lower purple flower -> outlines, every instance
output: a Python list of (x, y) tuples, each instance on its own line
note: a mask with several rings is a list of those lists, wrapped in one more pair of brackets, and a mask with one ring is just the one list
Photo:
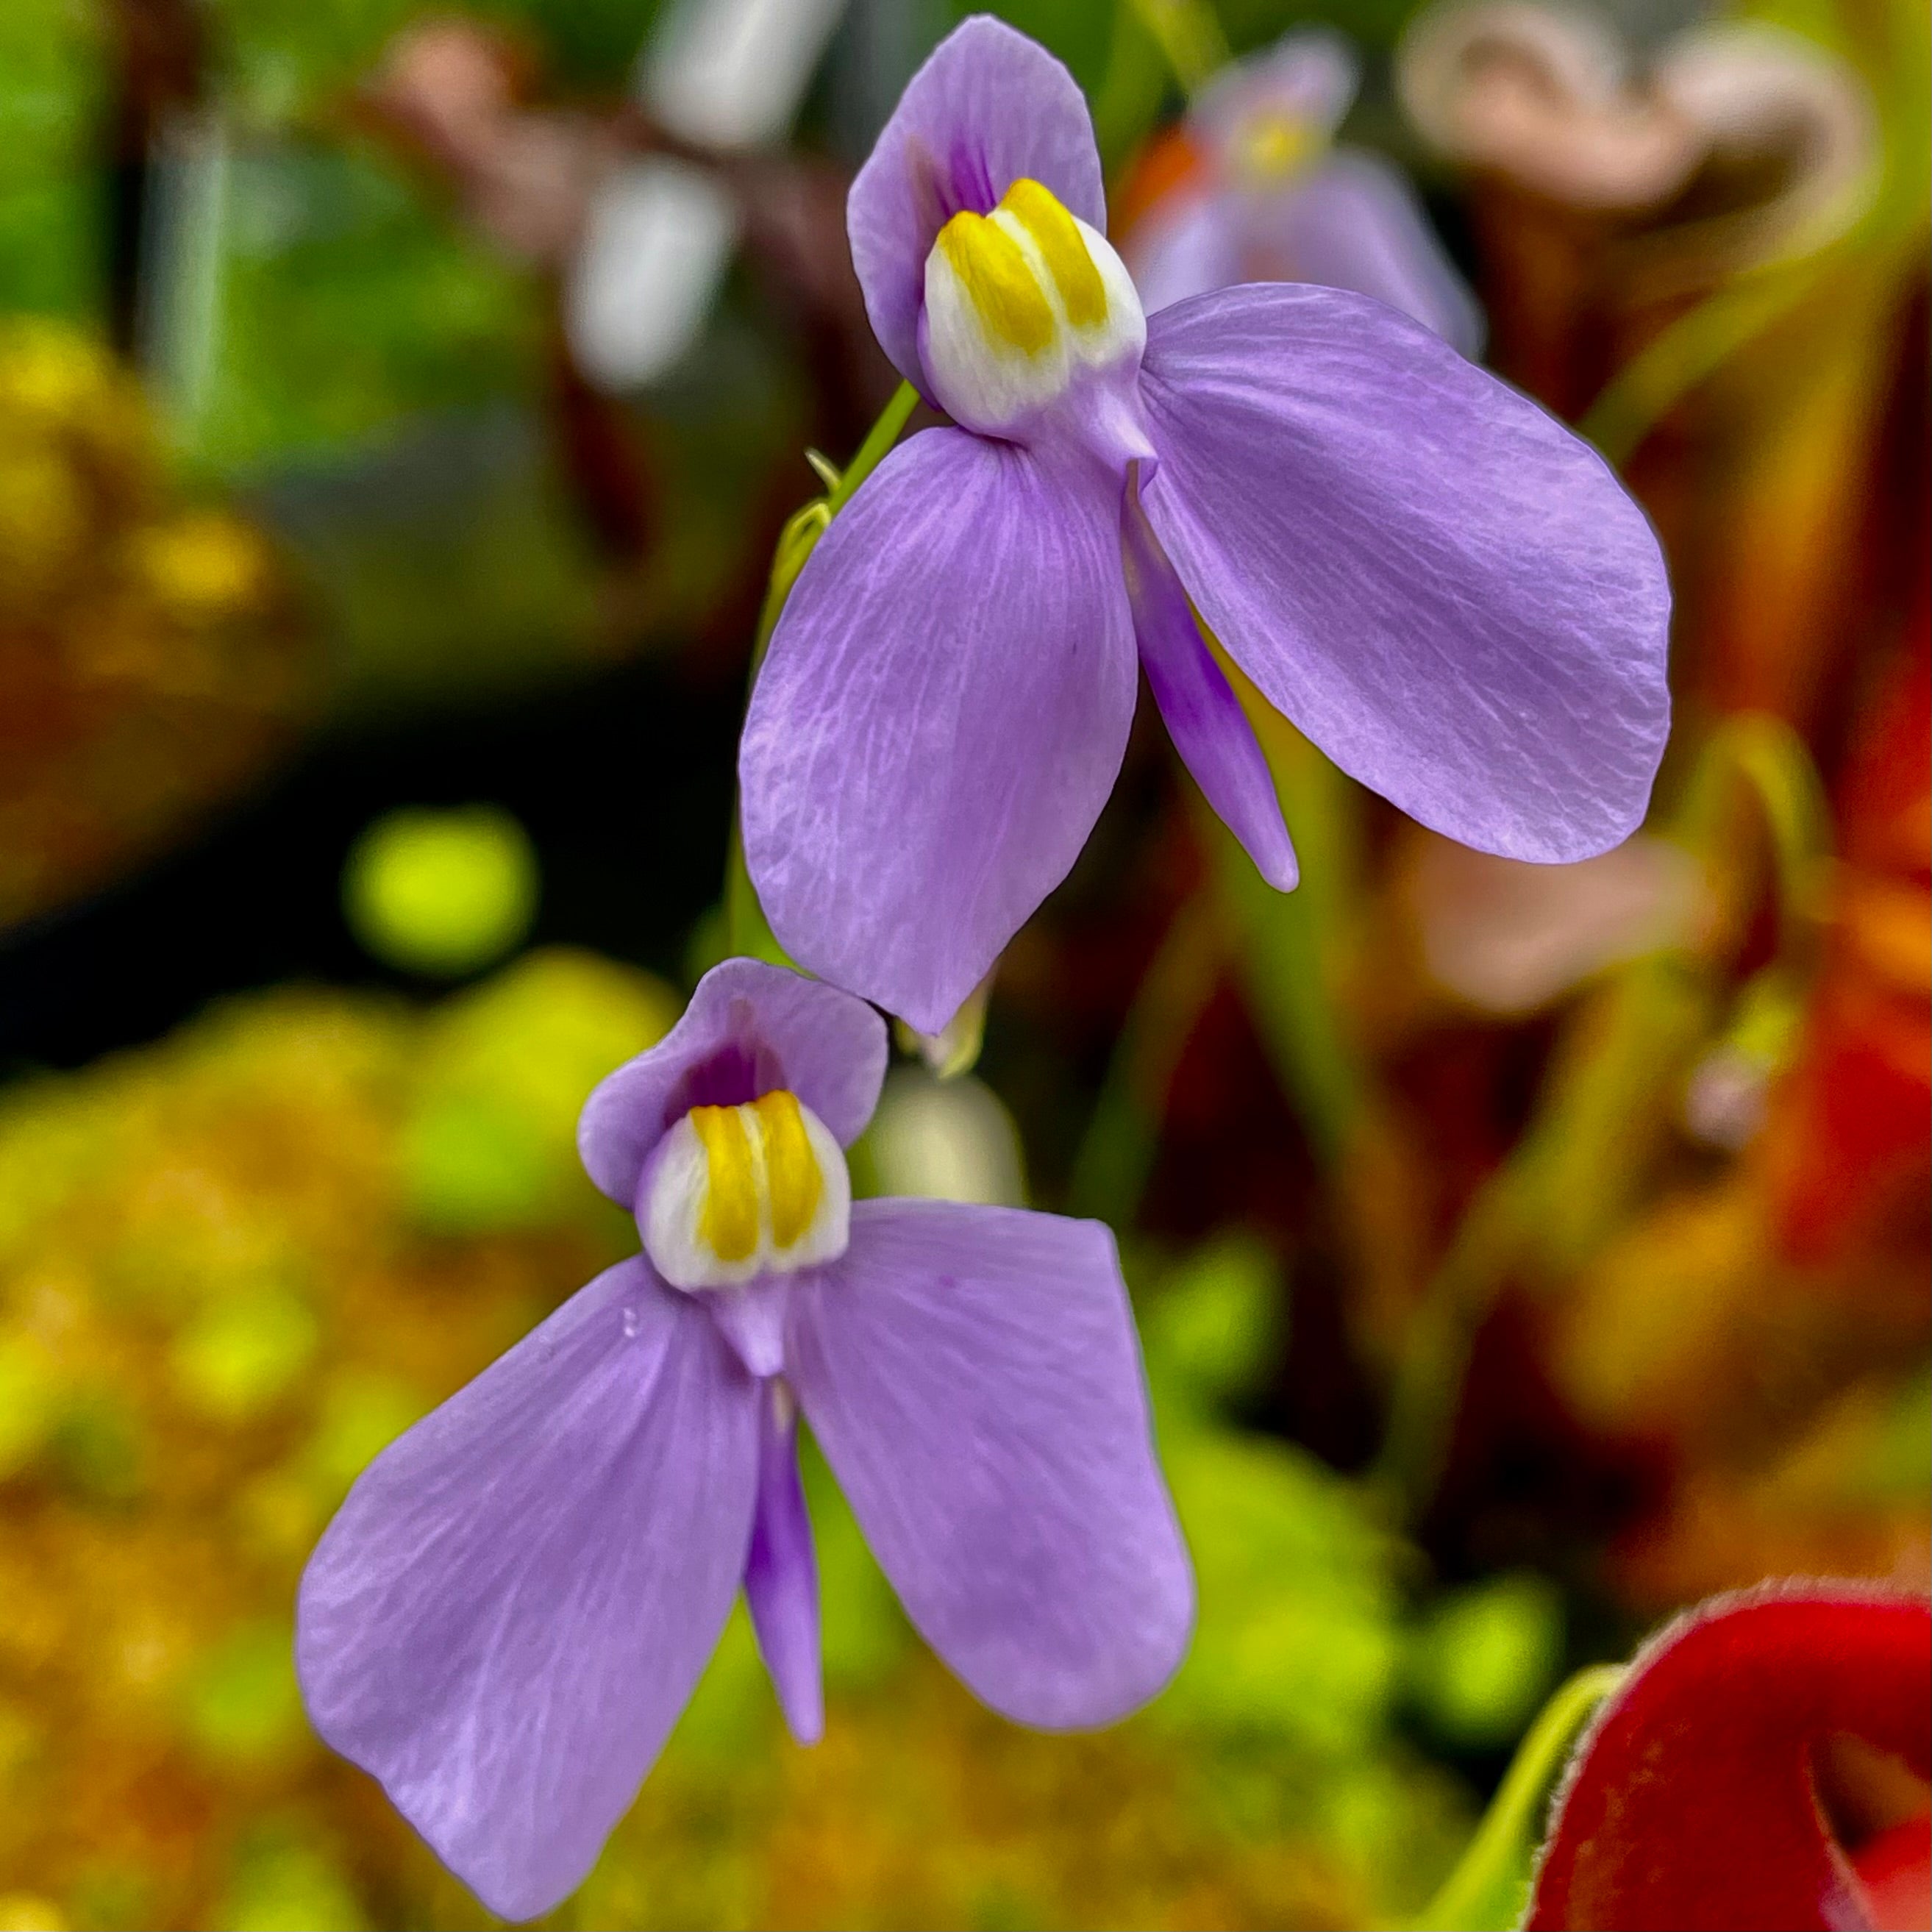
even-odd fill
[(1110, 1723), (1157, 1693), (1184, 1654), (1193, 1616), (1191, 1569), (1154, 1452), (1136, 1340), (1111, 1237), (1100, 1225), (1015, 1210), (910, 1200), (851, 1201), (842, 1153), (872, 1113), (887, 1058), (884, 1022), (860, 1000), (778, 969), (736, 959), (708, 974), (670, 1036), (604, 1082), (584, 1109), (579, 1146), (593, 1180), (638, 1214), (645, 1252), (607, 1271), (369, 1466), (321, 1540), (301, 1585), (296, 1650), (304, 1700), (321, 1736), (380, 1780), (396, 1806), (488, 1906), (512, 1918), (544, 1912), (580, 1883), (639, 1787), (700, 1675), (741, 1586), (784, 1716), (802, 1742), (821, 1730), (817, 1580), (794, 1445), (801, 1410), (914, 1624), (976, 1695), (1016, 1720), (1054, 1730)]

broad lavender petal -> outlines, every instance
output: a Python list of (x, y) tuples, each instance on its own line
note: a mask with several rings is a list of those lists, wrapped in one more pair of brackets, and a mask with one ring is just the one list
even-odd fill
[(1106, 202), (1100, 160), (1084, 97), (1064, 65), (1033, 40), (990, 16), (974, 16), (946, 38), (912, 80), (850, 191), (847, 218), (854, 262), (876, 336), (902, 376), (924, 389), (916, 336), (927, 257), (944, 224), (961, 210), (988, 214), (1015, 180), (1031, 178), (1050, 190), (1070, 212), (1105, 234)]
[(1156, 1694), (1180, 1661), (1194, 1612), (1192, 1570), (1155, 1455), (1134, 1328), (1111, 1235), (1102, 1225), (1012, 1210), (928, 1201), (878, 1200), (854, 1204), (851, 1248), (839, 1263), (801, 1282), (794, 1305), (790, 1370), (806, 1418), (881, 1564), (921, 1633), (979, 1697), (1016, 1720), (1055, 1730), (1115, 1720)]
[(1183, 299), (1239, 281), (1244, 278), (1235, 221), (1236, 200), (1224, 190), (1209, 190), (1180, 197), (1178, 207), (1151, 215), (1132, 232), (1123, 251), (1147, 314), (1150, 315)]
[(703, 977), (680, 1019), (661, 1042), (609, 1075), (591, 1094), (579, 1120), (578, 1149), (586, 1170), (602, 1192), (632, 1208), (646, 1160), (664, 1131), (694, 1105), (736, 1105), (778, 1088), (788, 1088), (816, 1113), (842, 1145), (849, 1145), (863, 1130), (876, 1106), (890, 1052), (884, 1022), (860, 999), (783, 968), (745, 958), (726, 960)]
[(1357, 149), (1335, 152), (1294, 190), (1253, 210), (1247, 223), (1252, 264), (1244, 279), (1275, 278), (1318, 284), (1369, 296), (1399, 309), (1469, 358), (1480, 352), (1486, 330), (1481, 310), (1431, 228), (1416, 194), (1400, 170), (1377, 156)]
[(1294, 284), (1248, 284), (1177, 305), (1152, 322), (1142, 386), (1161, 466), (1143, 493), (1148, 518), (1209, 628), (1264, 694), (1340, 766), (1425, 824), (1478, 849), (1544, 862), (1582, 858), (1618, 844), (1641, 822), (1670, 724), (1666, 667), (1670, 596), (1663, 560), (1645, 517), (1596, 453), (1540, 409), (1387, 306), (1342, 291)]
[(1244, 845), (1264, 878), (1281, 890), (1292, 890), (1298, 880), (1298, 866), (1271, 774), (1252, 728), (1226, 676), (1201, 634), (1186, 592), (1148, 523), (1136, 487), (1130, 485), (1122, 506), (1122, 558), (1140, 656), (1153, 695), (1177, 750), (1213, 808)]
[(878, 1001), (924, 1033), (943, 1030), (1025, 920), (1072, 866), (1118, 773), (1136, 698), (1135, 656), (1120, 556), (1117, 500), (1097, 471), (1063, 471), (1011, 445), (942, 428), (922, 432), (894, 452), (825, 532), (793, 590), (752, 699), (740, 751), (740, 774), (747, 866), (774, 932), (790, 954), (814, 973)]
[(496, 1364), (384, 1451), (358, 1480), (310, 1560), (298, 1594), (296, 1660), (310, 1719), (327, 1742), (379, 1779), (398, 1809), (490, 1910), (514, 1919), (547, 1911), (580, 1883), (640, 1785), (713, 1649), (744, 1572), (758, 1466), (757, 1392), (698, 1303), (667, 1288), (636, 1258), (601, 1275)]
[(797, 1461), (796, 1405), (784, 1383), (772, 1380), (761, 1391), (757, 1504), (744, 1580), (746, 1596), (759, 1648), (789, 1728), (800, 1743), (818, 1742), (824, 1728), (819, 1594), (813, 1538)]

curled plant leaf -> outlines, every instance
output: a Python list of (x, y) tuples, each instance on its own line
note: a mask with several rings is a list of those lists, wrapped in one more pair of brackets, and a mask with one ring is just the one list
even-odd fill
[(1932, 1608), (1924, 1599), (1864, 1585), (1793, 1582), (1712, 1599), (1670, 1626), (1644, 1648), (1586, 1737), (1556, 1805), (1525, 1923), (1529, 1932), (1652, 1928), (1876, 1928), (1926, 1923), (1932, 1892), (1924, 1847), (1932, 1748)]
[(1526, 1733), (1484, 1819), (1453, 1870), (1414, 1923), (1411, 1932), (1502, 1932), (1519, 1924), (1529, 1888), (1529, 1872), (1534, 1849), (1534, 1828), (1571, 1742), (1597, 1706), (1616, 1687), (1623, 1675), (1619, 1666), (1598, 1665), (1579, 1670), (1556, 1690)]

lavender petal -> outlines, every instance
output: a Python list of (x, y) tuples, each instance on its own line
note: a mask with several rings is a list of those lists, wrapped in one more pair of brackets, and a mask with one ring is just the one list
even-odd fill
[(994, 18), (970, 18), (942, 43), (912, 80), (850, 190), (847, 219), (854, 261), (875, 333), (889, 357), (908, 381), (925, 386), (916, 338), (926, 259), (944, 223), (962, 209), (988, 214), (1014, 181), (1030, 177), (1051, 190), (1070, 212), (1104, 234), (1106, 207), (1099, 158), (1084, 98), (1065, 67), (1036, 43)]
[(874, 1552), (920, 1631), (975, 1694), (1004, 1715), (1048, 1729), (1088, 1726), (1115, 1720), (1156, 1694), (1180, 1663), (1192, 1627), (1192, 1568), (1154, 1452), (1137, 1342), (1111, 1236), (1101, 1225), (1011, 1210), (929, 1201), (880, 1200), (854, 1204), (852, 1246), (839, 1264), (801, 1284), (793, 1306), (791, 1375), (806, 1415)]
[(1124, 254), (1146, 312), (1149, 316), (1179, 301), (1243, 280), (1244, 274), (1238, 236), (1238, 198), (1217, 188), (1176, 196), (1177, 206), (1150, 215), (1132, 232)]
[(1250, 264), (1246, 278), (1276, 278), (1322, 284), (1370, 296), (1402, 311), (1471, 358), (1479, 354), (1486, 330), (1481, 310), (1432, 230), (1413, 190), (1398, 170), (1376, 155), (1346, 148), (1335, 152), (1294, 190), (1251, 210), (1245, 223)]
[(1377, 302), (1340, 291), (1296, 284), (1247, 284), (1180, 304), (1152, 320), (1142, 388), (1162, 466), (1143, 492), (1149, 520), (1208, 626), (1264, 695), (1344, 770), (1430, 827), (1479, 849), (1542, 862), (1575, 860), (1618, 844), (1642, 820), (1670, 724), (1666, 664), (1670, 597), (1664, 563), (1648, 522), (1598, 455), (1561, 424), (1410, 320)]
[(325, 1740), (380, 1780), (399, 1810), (492, 1911), (519, 1919), (545, 1912), (577, 1887), (632, 1800), (716, 1645), (745, 1568), (758, 1466), (756, 1390), (699, 1306), (662, 1284), (640, 1258), (603, 1274), (486, 1371), (392, 1444), (362, 1474), (310, 1561), (298, 1594), (296, 1661), (310, 1717)]
[(1117, 501), (1097, 472), (1066, 474), (1019, 448), (951, 430), (928, 430), (895, 450), (826, 532), (794, 588), (752, 697), (740, 749), (740, 774), (747, 866), (775, 933), (791, 956), (821, 977), (872, 998), (926, 1034), (943, 1029), (1028, 916), (1072, 866), (1118, 772), (1136, 698), (1135, 652), (1120, 560)]
[(1224, 68), (1204, 89), (1190, 109), (1190, 120), (1207, 138), (1227, 150), (1238, 137), (1243, 128), (1262, 116), (1280, 116), (1300, 124), (1324, 142), (1334, 134), (1353, 104), (1360, 83), (1360, 62), (1348, 40), (1330, 28), (1316, 25), (1291, 29), (1270, 46)]

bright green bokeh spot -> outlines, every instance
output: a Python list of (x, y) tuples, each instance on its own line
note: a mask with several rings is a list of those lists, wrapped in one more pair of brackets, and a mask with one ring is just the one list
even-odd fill
[(269, 1831), (243, 1846), (220, 1922), (224, 1932), (360, 1932), (367, 1922), (357, 1904), (352, 1888), (332, 1860), (290, 1834)]
[(111, 1390), (95, 1388), (80, 1396), (63, 1409), (50, 1441), (55, 1459), (67, 1483), (81, 1496), (96, 1503), (125, 1504), (140, 1494), (146, 1483), (146, 1450), (138, 1418), (126, 1401)]
[(17, 1336), (0, 1335), (0, 1480), (16, 1472), (32, 1460), (53, 1429), (60, 1390), (57, 1378), (42, 1352), (26, 1338)]
[(1172, 1271), (1142, 1307), (1142, 1328), (1150, 1373), (1198, 1405), (1239, 1402), (1266, 1373), (1279, 1353), (1284, 1312), (1280, 1270), (1274, 1255), (1258, 1238), (1237, 1232), (1217, 1239), (1198, 1249)]
[(1448, 1594), (1438, 1601), (1414, 1639), (1409, 1658), (1411, 1691), (1433, 1728), (1453, 1743), (1478, 1748), (1513, 1741), (1544, 1697), (1561, 1663), (1563, 1642), (1562, 1603), (1557, 1586), (1544, 1577), (1526, 1573), (1506, 1576)]
[(262, 1412), (285, 1390), (311, 1357), (319, 1338), (316, 1319), (304, 1301), (287, 1288), (269, 1286), (253, 1294), (224, 1301), (206, 1310), (176, 1339), (170, 1360), (175, 1380), (184, 1397), (202, 1414), (218, 1420), (238, 1422)]
[(302, 1453), (302, 1468), (318, 1494), (334, 1506), (376, 1454), (420, 1418), (428, 1405), (406, 1384), (380, 1373), (350, 1370), (338, 1374), (325, 1390), (314, 1432)]
[(358, 941), (374, 956), (391, 964), (428, 975), (454, 978), (479, 969), (513, 950), (528, 932), (536, 909), (539, 875), (534, 848), (518, 821), (500, 808), (481, 806), (447, 811), (404, 808), (386, 814), (367, 828), (352, 848), (345, 867), (343, 889), (345, 915)]
[(1285, 1443), (1190, 1424), (1172, 1410), (1157, 1418), (1162, 1455), (1198, 1574), (1198, 1621), (1192, 1648), (1172, 1688), (1153, 1708), (1156, 1719), (1325, 1758), (1354, 1757), (1371, 1750), (1382, 1736), (1399, 1683), (1402, 1651), (1389, 1541), (1367, 1516), (1352, 1486), (1304, 1453)]
[(284, 1624), (265, 1622), (248, 1625), (235, 1633), (204, 1657), (189, 1686), (183, 1716), (188, 1735), (204, 1754), (218, 1761), (262, 1763), (281, 1754), (303, 1737), (305, 1727), (294, 1668), (292, 1631)]

